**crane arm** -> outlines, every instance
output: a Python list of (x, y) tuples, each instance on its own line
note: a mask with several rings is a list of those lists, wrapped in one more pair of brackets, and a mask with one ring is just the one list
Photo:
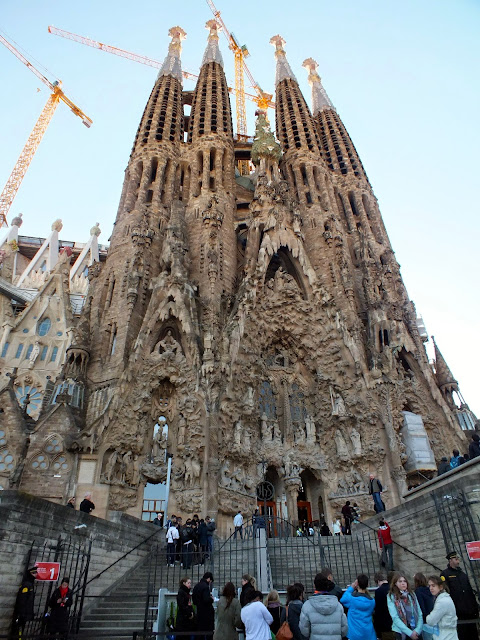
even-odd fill
[(38, 70), (13, 46), (10, 42), (0, 35), (0, 42), (5, 45), (7, 49), (8, 49), (24, 64), (53, 92), (55, 90), (55, 86)]
[[(62, 29), (57, 28), (49, 25), (48, 30), (49, 33), (98, 49), (124, 58), (158, 69), (162, 67), (162, 62), (156, 60), (143, 55), (137, 54), (109, 45), (99, 42), (87, 37), (72, 33)], [(182, 74), (184, 78), (194, 80), (198, 78), (198, 76), (189, 72), (183, 71)]]
[(58, 93), (54, 92), (50, 96), (35, 125), (28, 139), (0, 196), (0, 226), (5, 223), (7, 214), (37, 149), (50, 122), (58, 105), (60, 98)]

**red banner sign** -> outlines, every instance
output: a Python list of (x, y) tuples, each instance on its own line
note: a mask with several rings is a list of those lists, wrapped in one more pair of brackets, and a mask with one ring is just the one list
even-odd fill
[(60, 570), (60, 563), (54, 562), (38, 562), (34, 564), (37, 569), (37, 573), (36, 580), (47, 581), (57, 581), (59, 576)]
[(480, 541), (473, 541), (471, 542), (466, 542), (466, 547), (468, 555), (470, 560), (480, 560)]

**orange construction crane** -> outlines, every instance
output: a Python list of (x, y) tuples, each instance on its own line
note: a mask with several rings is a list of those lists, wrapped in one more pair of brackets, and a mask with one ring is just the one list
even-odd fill
[(229, 48), (233, 51), (235, 60), (235, 87), (237, 118), (237, 133), (239, 137), (247, 137), (244, 80), (243, 71), (245, 71), (253, 89), (257, 92), (254, 100), (259, 108), (266, 111), (268, 107), (276, 107), (272, 101), (272, 94), (265, 93), (254, 79), (245, 61), (249, 54), (246, 44), (241, 46), (233, 33), (230, 33), (221, 17), (220, 11), (216, 8), (212, 0), (206, 0), (215, 18), (221, 27), (229, 43)]
[(64, 102), (76, 116), (80, 117), (85, 126), (90, 127), (92, 123), (91, 119), (65, 95), (61, 88), (61, 81), (51, 82), (22, 55), (13, 45), (0, 35), (0, 41), (46, 85), (52, 92), (33, 129), (0, 196), (0, 226), (6, 225), (8, 212), (31, 162), (60, 100)]
[[(114, 46), (108, 45), (84, 36), (78, 35), (50, 25), (47, 30), (50, 34), (59, 36), (115, 55), (159, 69), (163, 63), (154, 59), (127, 51)], [(192, 80), (198, 80), (198, 75), (183, 70), (183, 77)], [(247, 93), (245, 93), (245, 97), (257, 103), (258, 105), (258, 96)], [(228, 86), (229, 92), (234, 93), (234, 89)], [(267, 106), (274, 107), (273, 103), (269, 102)]]

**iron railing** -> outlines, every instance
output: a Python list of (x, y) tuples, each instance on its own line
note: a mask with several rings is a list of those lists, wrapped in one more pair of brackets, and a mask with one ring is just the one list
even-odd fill
[[(74, 633), (78, 632), (82, 613), (92, 545), (90, 540), (80, 542), (60, 536), (56, 541), (47, 540), (40, 543), (33, 541), (27, 556), (25, 566), (25, 571), (37, 562), (60, 562), (60, 580), (64, 577), (69, 577), (69, 585), (74, 594), (69, 617), (69, 629)], [(26, 622), (21, 638), (32, 637), (40, 637), (46, 632), (48, 605), (53, 592), (57, 586), (55, 582), (35, 581), (34, 588), (34, 619)], [(14, 619), (12, 623), (12, 637), (18, 637), (18, 628)]]

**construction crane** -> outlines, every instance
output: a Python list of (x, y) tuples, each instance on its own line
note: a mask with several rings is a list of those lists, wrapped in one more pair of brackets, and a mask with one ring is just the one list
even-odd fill
[[(161, 68), (163, 63), (154, 59), (138, 54), (127, 51), (114, 46), (108, 45), (84, 36), (79, 35), (50, 25), (47, 30), (50, 34), (59, 36), (88, 46), (152, 67), (157, 69)], [(183, 78), (191, 80), (198, 80), (198, 75), (183, 70)], [(257, 103), (258, 105), (258, 96), (247, 93), (245, 93), (245, 97)], [(229, 93), (235, 93), (234, 88), (228, 87)], [(274, 107), (274, 104), (270, 102), (267, 106)]]
[(276, 107), (272, 101), (272, 94), (265, 93), (254, 79), (245, 61), (249, 54), (246, 44), (241, 46), (234, 34), (229, 32), (220, 14), (212, 0), (206, 0), (215, 18), (221, 27), (229, 43), (229, 48), (233, 51), (235, 60), (235, 87), (237, 122), (237, 133), (239, 138), (247, 139), (245, 98), (244, 81), (244, 69), (252, 87), (256, 93), (254, 100), (260, 109), (266, 111), (268, 107)]
[(64, 102), (76, 116), (80, 117), (85, 126), (90, 127), (92, 123), (91, 119), (65, 95), (61, 88), (61, 81), (51, 82), (10, 43), (0, 34), (0, 42), (4, 45), (44, 83), (52, 92), (33, 129), (0, 196), (0, 226), (7, 225), (7, 215), (9, 210), (36, 151), (51, 120), (60, 100)]

